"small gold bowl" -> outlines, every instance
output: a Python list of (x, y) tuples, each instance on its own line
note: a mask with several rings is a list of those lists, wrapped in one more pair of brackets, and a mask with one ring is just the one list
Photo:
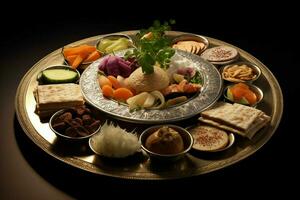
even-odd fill
[[(230, 148), (235, 142), (235, 137), (233, 133), (229, 133), (226, 131), (225, 131), (228, 136), (228, 142), (226, 146), (218, 149), (212, 150), (200, 150), (200, 149), (195, 147), (195, 146), (194, 144), (192, 148), (193, 148), (193, 149), (198, 151), (211, 153), (215, 152), (219, 152), (224, 151)], [(195, 133), (194, 134), (193, 129), (200, 125), (201, 127), (201, 124), (197, 124), (197, 125), (190, 126), (186, 128), (191, 134), (193, 136), (195, 142)], [(197, 142), (193, 143), (195, 144)]]
[(97, 130), (92, 133), (89, 134), (89, 135), (78, 137), (69, 136), (65, 134), (61, 133), (63, 132), (58, 131), (53, 128), (53, 124), (58, 117), (63, 114), (67, 112), (73, 112), (72, 108), (64, 108), (66, 109), (62, 109), (53, 114), (51, 118), (50, 119), (49, 124), (50, 128), (58, 137), (58, 138), (62, 139), (66, 141), (75, 142), (87, 142), (89, 138), (96, 134), (101, 129), (101, 125), (100, 124)]
[[(181, 158), (192, 148), (194, 140), (191, 134), (185, 129), (179, 126), (166, 124), (168, 125), (161, 125), (153, 126), (143, 131), (139, 139), (141, 143), (141, 148), (148, 154), (151, 159), (162, 161), (175, 161)], [(179, 153), (173, 154), (164, 154), (156, 153), (150, 150), (145, 146), (147, 138), (153, 133), (159, 129), (164, 126), (167, 126), (173, 129), (178, 132), (181, 136), (183, 140), (184, 146), (184, 150)]]
[[(256, 65), (252, 63), (248, 62), (236, 62), (238, 63), (233, 63), (228, 65), (222, 66), (219, 70), (221, 75), (224, 80), (229, 82), (236, 83), (243, 82), (247, 83), (251, 83), (258, 79), (261, 75), (261, 69)], [(232, 80), (225, 77), (224, 78), (223, 72), (225, 68), (225, 67), (229, 67), (229, 68), (234, 66), (235, 65), (240, 65), (238, 66), (245, 65), (253, 70), (253, 71), (256, 76), (256, 77), (250, 80), (244, 80), (246, 81), (240, 80)]]
[(263, 100), (263, 95), (264, 97), (262, 90), (258, 87), (252, 84), (248, 83), (243, 83), (245, 84), (250, 87), (249, 88), (249, 89), (254, 92), (257, 98), (257, 99), (256, 103), (252, 105), (246, 104), (240, 103), (242, 102), (234, 101), (227, 96), (227, 90), (235, 85), (236, 84), (231, 84), (225, 87), (223, 94), (223, 95), (227, 101), (234, 103), (239, 103), (244, 105), (248, 105), (249, 106), (254, 107)]
[[(95, 59), (95, 61), (83, 62), (79, 65), (77, 69), (81, 72), (82, 72), (91, 64), (96, 61)], [(65, 57), (63, 52), (65, 48), (67, 48), (78, 47), (82, 45), (74, 45), (76, 46), (66, 45), (68, 46), (64, 46), (61, 51), (61, 53), (64, 59), (64, 64), (70, 66), (72, 65), (67, 61), (67, 59)], [(89, 44), (85, 44), (87, 45), (95, 47), (96, 49), (100, 54), (100, 58), (102, 57), (102, 53), (97, 49), (95, 45)]]

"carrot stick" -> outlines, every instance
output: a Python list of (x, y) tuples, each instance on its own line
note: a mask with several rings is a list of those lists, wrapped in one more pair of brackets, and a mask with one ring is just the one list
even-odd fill
[(78, 56), (76, 55), (73, 55), (69, 56), (65, 58), (67, 61), (69, 65), (73, 65), (72, 64), (76, 58)]
[(82, 62), (91, 62), (97, 60), (99, 57), (100, 59), (100, 54), (97, 50), (93, 52)]
[(71, 67), (75, 69), (82, 63), (83, 59), (80, 55), (78, 55), (73, 62), (71, 66), (73, 66)]

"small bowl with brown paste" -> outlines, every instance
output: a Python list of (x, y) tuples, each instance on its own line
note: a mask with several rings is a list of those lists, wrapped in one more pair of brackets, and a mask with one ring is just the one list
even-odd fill
[(169, 161), (173, 161), (177, 160), (181, 158), (190, 150), (193, 145), (194, 141), (192, 135), (188, 131), (181, 127), (174, 125), (156, 125), (158, 126), (153, 126), (145, 130), (140, 136), (140, 140), (142, 149), (153, 159)]

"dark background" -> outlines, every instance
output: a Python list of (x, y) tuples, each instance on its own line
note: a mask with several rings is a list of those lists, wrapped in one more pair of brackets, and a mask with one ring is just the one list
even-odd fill
[[(266, 193), (284, 193), (292, 196), (292, 183), (299, 174), (296, 170), (297, 166), (296, 143), (297, 132), (294, 127), (298, 120), (295, 116), (299, 103), (296, 96), (300, 88), (298, 82), (299, 78), (299, 64), (296, 60), (299, 37), (296, 29), (299, 24), (296, 20), (297, 13), (294, 6), (287, 3), (281, 4), (263, 5), (259, 3), (239, 2), (232, 4), (214, 2), (210, 5), (199, 2), (195, 4), (191, 2), (164, 2), (143, 2), (135, 3), (135, 7), (127, 3), (107, 2), (98, 6), (88, 1), (83, 4), (73, 4), (65, 5), (55, 2), (44, 2), (37, 6), (19, 5), (12, 5), (7, 7), (8, 15), (4, 10), (1, 14), (1, 71), (0, 75), (1, 89), (1, 98), (0, 123), (1, 127), (0, 148), (0, 199), (61, 199), (90, 197), (96, 194), (100, 196), (107, 194), (116, 195), (125, 193), (137, 196), (156, 195), (158, 191), (164, 194), (179, 193), (185, 192), (202, 195), (223, 195), (224, 190), (245, 192), (249, 196), (255, 196), (261, 192)], [(281, 123), (273, 137), (265, 146), (252, 156), (230, 167), (202, 176), (173, 181), (149, 182), (119, 180), (94, 175), (66, 165), (50, 157), (29, 140), (21, 128), (15, 116), (14, 103), (15, 93), (20, 80), (29, 69), (42, 58), (53, 51), (69, 43), (85, 38), (102, 34), (147, 27), (156, 19), (164, 20), (173, 19), (177, 20), (172, 29), (204, 35), (222, 40), (237, 46), (253, 55), (265, 64), (273, 73), (280, 83), (284, 97), (284, 111)], [(216, 192), (210, 193), (215, 190), (223, 189), (221, 193)]]

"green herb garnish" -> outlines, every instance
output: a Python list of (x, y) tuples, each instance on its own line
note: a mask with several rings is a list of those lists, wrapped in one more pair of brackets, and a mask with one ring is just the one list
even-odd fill
[[(135, 58), (139, 64), (142, 68), (143, 73), (150, 74), (154, 72), (154, 65), (158, 63), (160, 67), (167, 69), (170, 62), (171, 57), (175, 54), (175, 50), (170, 47), (172, 41), (165, 35), (165, 31), (172, 30), (167, 21), (163, 25), (158, 21), (154, 21), (153, 26), (147, 29), (143, 29), (135, 36), (137, 37), (136, 44), (136, 48), (132, 51), (127, 51), (125, 55), (125, 59), (131, 58)], [(175, 22), (174, 20), (170, 20), (170, 24), (174, 24)]]
[(201, 77), (200, 72), (196, 71), (196, 74), (188, 81), (191, 83), (199, 84), (202, 85), (203, 83), (203, 81)]

